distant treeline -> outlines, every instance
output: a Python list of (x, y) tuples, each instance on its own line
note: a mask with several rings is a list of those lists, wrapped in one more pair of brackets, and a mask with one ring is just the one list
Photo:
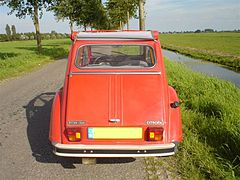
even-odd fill
[[(27, 33), (17, 33), (14, 35), (9, 35), (11, 36), (4, 34), (0, 34), (0, 42), (9, 41), (15, 41), (28, 40), (32, 40), (36, 39), (36, 34), (33, 32), (29, 32)], [(47, 33), (42, 33), (41, 35), (41, 39), (59, 39), (68, 38), (69, 36), (69, 34), (65, 33), (58, 33), (54, 31), (55, 32)]]
[[(13, 25), (10, 27), (7, 23), (5, 30), (6, 30), (6, 34), (0, 34), (0, 42), (9, 41), (13, 41), (28, 40), (32, 40), (36, 39), (36, 33), (32, 32), (24, 33), (18, 33), (17, 34), (15, 25)], [(69, 34), (65, 33), (58, 33), (55, 31), (51, 31), (51, 33), (42, 33), (41, 35), (41, 39), (59, 39), (68, 38), (69, 36)]]
[(219, 32), (240, 32), (240, 29), (232, 30), (218, 31), (219, 30), (210, 29), (206, 29), (202, 30), (198, 29), (194, 31), (175, 31), (161, 32), (161, 33), (165, 34), (166, 32), (166, 34), (181, 33), (204, 33)]

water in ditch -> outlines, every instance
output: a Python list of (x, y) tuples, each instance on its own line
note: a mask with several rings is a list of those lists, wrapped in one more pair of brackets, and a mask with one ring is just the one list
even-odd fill
[(164, 50), (163, 48), (162, 53), (163, 51), (163, 56), (168, 58), (169, 60), (177, 62), (181, 62), (194, 71), (200, 72), (206, 74), (210, 76), (217, 77), (217, 78), (229, 81), (233, 83), (237, 86), (240, 87), (240, 73), (227, 69), (220, 65), (206, 61), (196, 59), (182, 55), (168, 50)]

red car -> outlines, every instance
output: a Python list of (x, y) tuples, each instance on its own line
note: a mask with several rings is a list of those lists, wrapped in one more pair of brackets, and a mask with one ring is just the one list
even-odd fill
[(180, 111), (177, 94), (173, 88), (168, 85), (164, 65), (162, 53), (157, 31), (91, 31), (89, 32), (74, 32), (71, 36), (73, 43), (69, 56), (64, 85), (63, 88), (56, 93), (52, 107), (49, 138), (54, 148), (54, 153), (59, 156), (72, 157), (134, 157), (157, 156), (167, 156), (172, 155), (176, 152), (178, 143), (182, 141), (182, 128)]

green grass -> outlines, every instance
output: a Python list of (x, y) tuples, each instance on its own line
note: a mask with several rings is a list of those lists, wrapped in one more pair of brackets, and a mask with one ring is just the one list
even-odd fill
[(184, 178), (191, 179), (231, 179), (240, 178), (240, 96), (240, 89), (228, 82), (197, 73), (195, 73), (183, 66), (183, 65), (171, 62), (165, 59), (169, 84), (175, 88), (181, 101), (181, 105), (183, 128), (183, 142), (180, 146), (180, 150), (175, 158), (177, 157), (177, 164), (179, 171)]
[(71, 43), (70, 39), (59, 39), (55, 40), (42, 40), (43, 47), (43, 51), (40, 53), (37, 52), (36, 45), (36, 41), (22, 41), (4, 42), (0, 42), (0, 80), (16, 76), (32, 70), (35, 68), (40, 66), (46, 63), (60, 58), (67, 57), (67, 56)]
[(240, 71), (240, 33), (227, 33), (191, 33), (169, 34), (160, 34), (160, 38), (161, 44), (163, 48), (171, 50), (190, 56), (201, 59), (206, 60), (224, 65), (225, 65), (234, 69), (237, 71)]

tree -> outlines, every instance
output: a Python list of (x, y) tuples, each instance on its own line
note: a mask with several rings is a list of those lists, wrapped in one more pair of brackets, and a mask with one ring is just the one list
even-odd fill
[(145, 0), (139, 0), (139, 30), (145, 30), (145, 13), (144, 8)]
[(197, 33), (201, 33), (201, 30), (198, 29), (194, 32)]
[[(77, 3), (79, 8), (80, 5), (81, 7), (82, 1), (83, 0), (53, 0), (52, 5), (50, 9), (51, 10), (53, 11), (55, 16), (56, 16), (58, 20), (62, 20), (66, 19), (69, 20), (71, 34), (73, 31), (73, 25), (76, 14), (75, 15), (76, 7)], [(81, 9), (78, 10), (81, 11)]]
[(41, 43), (41, 36), (40, 31), (39, 18), (43, 17), (42, 16), (43, 11), (42, 11), (44, 7), (48, 7), (46, 6), (51, 3), (51, 0), (4, 0), (4, 2), (0, 5), (7, 5), (11, 10), (9, 14), (14, 14), (12, 13), (16, 12), (16, 17), (20, 18), (24, 18), (28, 15), (32, 18), (34, 25), (36, 33), (37, 47), (39, 52), (40, 52), (42, 48)]
[(8, 41), (8, 36), (5, 34), (0, 34), (0, 42)]
[(15, 40), (16, 40), (16, 36), (17, 32), (16, 34), (16, 29), (15, 25), (13, 25), (11, 26), (12, 34), (12, 39)]
[(57, 35), (57, 33), (54, 29), (53, 31), (52, 29), (51, 34)]
[(207, 29), (205, 29), (204, 32), (214, 32), (214, 30), (209, 28)]
[(126, 9), (127, 13), (127, 28), (129, 31), (129, 22), (132, 17), (135, 17), (136, 19), (137, 15), (136, 14), (138, 6), (137, 7), (138, 3), (138, 0), (125, 0)]
[(98, 15), (94, 22), (93, 21), (93, 25), (92, 27), (96, 29), (110, 29), (109, 23), (109, 19), (107, 15), (106, 9), (104, 8), (102, 4), (101, 5), (98, 9)]
[(107, 27), (107, 18), (106, 13), (102, 4), (101, 1), (97, 0), (83, 0), (80, 8), (81, 8), (81, 12), (79, 11), (76, 15), (75, 19), (77, 24), (79, 25), (83, 25), (84, 29), (86, 30), (87, 26), (88, 27), (99, 29), (106, 29)]
[(52, 5), (50, 9), (51, 10), (53, 11), (58, 20), (68, 19), (69, 21), (71, 33), (73, 30), (73, 25), (74, 21), (77, 25), (83, 26), (86, 31), (87, 26), (98, 28), (102, 28), (106, 27), (107, 17), (103, 6), (100, 0), (54, 0)]
[(138, 0), (110, 0), (106, 3), (106, 7), (108, 11), (108, 14), (109, 18), (112, 28), (123, 29), (123, 27), (126, 23), (127, 25), (127, 29), (129, 29), (129, 19), (133, 17), (136, 17), (136, 13), (138, 5)]
[(6, 33), (8, 40), (11, 40), (11, 30), (9, 25), (7, 24), (5, 28)]

